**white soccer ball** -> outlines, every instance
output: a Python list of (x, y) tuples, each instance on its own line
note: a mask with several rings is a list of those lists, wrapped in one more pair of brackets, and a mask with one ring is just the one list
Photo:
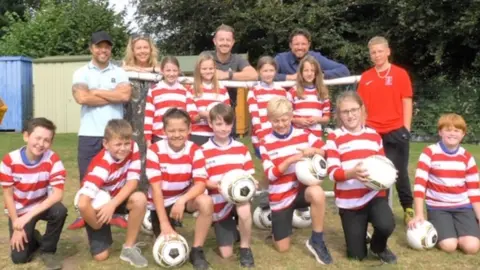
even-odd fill
[(253, 222), (257, 228), (262, 229), (267, 229), (272, 227), (271, 213), (271, 209), (265, 209), (265, 210), (260, 207), (256, 207), (253, 214)]
[(430, 249), (434, 247), (437, 243), (438, 239), (438, 235), (436, 230), (431, 223), (427, 221), (423, 221), (421, 224), (417, 223), (415, 228), (411, 229), (409, 228), (406, 234), (408, 245), (412, 248), (417, 250)]
[(153, 256), (158, 265), (164, 268), (169, 268), (178, 267), (184, 264), (188, 260), (189, 252), (189, 247), (187, 242), (184, 237), (178, 234), (174, 235), (168, 235), (164, 236), (160, 235), (155, 241), (153, 248)]
[(239, 169), (235, 169), (228, 172), (222, 177), (220, 184), (220, 192), (224, 197), (228, 201), (235, 204), (248, 202), (255, 195), (256, 189), (256, 184), (254, 178), (248, 173), (244, 170)]
[(153, 235), (153, 231), (151, 215), (150, 209), (149, 211), (148, 208), (144, 216), (141, 227), (141, 231), (146, 234), (149, 235)]
[[(107, 191), (100, 189), (97, 193), (95, 197), (92, 201), (92, 205), (93, 209), (97, 210), (99, 209), (106, 204), (111, 200), (111, 196), (110, 195)], [(78, 206), (78, 204), (80, 196), (80, 191), (78, 191), (74, 199), (74, 205), (77, 212), (79, 211)]]
[(300, 211), (296, 209), (294, 210), (292, 220), (292, 226), (296, 228), (306, 228), (310, 227), (312, 223), (310, 211), (310, 207), (308, 207), (308, 211)]
[(298, 180), (306, 186), (319, 185), (322, 183), (323, 179), (327, 174), (327, 163), (325, 159), (320, 155), (315, 155), (310, 158), (304, 158), (296, 163), (295, 168), (295, 172)]
[(362, 161), (363, 168), (367, 171), (368, 175), (368, 182), (364, 183), (370, 189), (379, 191), (380, 190), (389, 189), (396, 181), (397, 176), (397, 172), (394, 165), (387, 157), (379, 155), (373, 155), (366, 158)]

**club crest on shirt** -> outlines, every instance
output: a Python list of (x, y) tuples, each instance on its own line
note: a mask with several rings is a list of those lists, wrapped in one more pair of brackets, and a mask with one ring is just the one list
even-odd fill
[(160, 171), (163, 172), (167, 172), (167, 166), (165, 165), (160, 165)]
[(385, 79), (385, 85), (389, 86), (393, 85), (393, 77), (391, 76), (386, 76)]
[(216, 159), (208, 159), (206, 163), (206, 165), (214, 165), (216, 163), (215, 160)]
[(115, 83), (116, 81), (116, 80), (113, 76), (111, 79), (111, 83)]
[(19, 176), (13, 176), (14, 181), (21, 182), (22, 178)]

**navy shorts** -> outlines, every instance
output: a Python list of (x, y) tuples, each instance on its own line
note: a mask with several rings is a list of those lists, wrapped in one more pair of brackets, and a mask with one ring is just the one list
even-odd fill
[(78, 139), (78, 151), (77, 158), (79, 171), (80, 183), (81, 183), (92, 160), (103, 148), (103, 137), (79, 136)]

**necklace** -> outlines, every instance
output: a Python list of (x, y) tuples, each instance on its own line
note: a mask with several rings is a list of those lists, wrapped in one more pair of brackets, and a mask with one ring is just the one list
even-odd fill
[(388, 76), (391, 69), (391, 64), (389, 64), (389, 66), (384, 76), (381, 76), (379, 71), (378, 71), (376, 67), (375, 69), (378, 77), (382, 79), (386, 78)]

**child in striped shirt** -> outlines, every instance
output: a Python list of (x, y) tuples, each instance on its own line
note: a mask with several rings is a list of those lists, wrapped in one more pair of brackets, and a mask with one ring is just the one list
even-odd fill
[(208, 269), (208, 263), (204, 257), (203, 246), (212, 222), (213, 208), (213, 202), (211, 197), (205, 194), (207, 177), (204, 155), (200, 147), (188, 140), (191, 129), (190, 117), (186, 111), (175, 108), (171, 108), (165, 112), (163, 119), (163, 125), (166, 138), (153, 144), (147, 149), (146, 174), (150, 184), (148, 195), (148, 208), (151, 212), (152, 226), (155, 236), (174, 234), (178, 233), (173, 229), (174, 220), (181, 221), (185, 212), (192, 213), (198, 211), (199, 215), (196, 219), (194, 238), (190, 255), (190, 260), (195, 269)]
[(200, 55), (195, 67), (194, 76), (194, 82), (193, 86), (190, 90), (193, 96), (193, 100), (199, 113), (192, 119), (192, 130), (190, 140), (200, 146), (207, 142), (213, 134), (212, 128), (208, 125), (208, 110), (217, 103), (224, 103), (230, 105), (230, 100), (228, 92), (224, 87), (220, 85), (216, 75), (216, 65), (213, 57), (211, 53), (204, 52)]
[(271, 210), (272, 229), (274, 244), (278, 251), (285, 252), (290, 248), (292, 229), (292, 219), (294, 210), (298, 208), (305, 208), (310, 206), (312, 221), (312, 237), (306, 241), (307, 248), (320, 264), (332, 264), (332, 258), (323, 240), (323, 231), (326, 199), (324, 191), (319, 185), (307, 186), (302, 185), (295, 176), (295, 163), (303, 158), (317, 154), (324, 155), (323, 142), (317, 137), (303, 130), (294, 128), (292, 124), (293, 111), (291, 102), (286, 97), (275, 97), (269, 101), (267, 106), (268, 118), (272, 126), (272, 131), (263, 138), (260, 148), (264, 171), (269, 183), (269, 202)]
[(480, 194), (478, 170), (474, 157), (464, 148), (460, 144), (467, 130), (467, 126), (463, 118), (459, 115), (451, 113), (442, 115), (438, 122), (439, 142), (425, 148), (419, 158), (415, 177), (414, 194), (415, 218), (407, 224), (412, 228), (424, 221), (424, 200), (426, 204), (428, 221), (432, 223), (438, 234), (438, 246), (442, 251), (453, 252), (458, 248), (467, 254), (476, 254), (480, 248)]
[[(0, 165), (0, 183), (3, 188), (3, 198), (8, 218), (10, 253), (13, 264), (23, 264), (31, 261), (34, 253), (40, 248), (42, 259), (47, 269), (61, 269), (63, 261), (55, 256), (57, 246), (67, 215), (67, 209), (61, 202), (63, 197), (66, 174), (63, 164), (58, 155), (50, 149), (55, 133), (56, 127), (50, 120), (43, 118), (35, 118), (27, 122), (23, 135), (26, 145), (5, 155)], [(46, 231), (43, 237), (35, 227), (39, 220), (47, 221)], [(50, 188), (53, 192), (49, 193)]]
[(380, 135), (373, 130), (364, 126), (365, 116), (365, 108), (361, 99), (356, 92), (348, 91), (338, 95), (336, 106), (336, 115), (338, 128), (328, 135), (327, 144), (327, 154), (328, 173), (331, 180), (335, 182), (335, 202), (339, 210), (347, 248), (347, 257), (358, 260), (362, 260), (368, 256), (366, 239), (368, 223), (371, 222), (374, 228), (374, 232), (370, 244), (370, 252), (381, 259), (384, 263), (395, 264), (397, 260), (395, 254), (388, 249), (387, 242), (395, 227), (394, 216), (388, 203), (386, 190), (378, 191), (372, 190), (364, 185), (368, 176), (362, 166), (363, 159), (373, 155), (385, 155)]
[[(136, 267), (146, 267), (149, 263), (141, 254), (136, 242), (141, 223), (144, 216), (147, 202), (145, 194), (137, 191), (141, 168), (139, 148), (132, 138), (133, 132), (131, 125), (124, 119), (112, 119), (107, 124), (104, 135), (103, 148), (92, 160), (88, 168), (79, 191), (78, 210), (84, 220), (90, 246), (90, 251), (95, 261), (105, 261), (109, 256), (109, 249), (113, 242), (110, 224), (126, 221), (119, 216), (129, 213), (128, 224), (115, 224), (127, 229), (125, 242), (121, 252), (120, 259), (127, 262)], [(92, 207), (92, 201), (100, 190), (108, 192), (111, 197), (110, 201), (97, 210)]]
[(296, 86), (292, 87), (289, 91), (292, 97), (293, 109), (293, 122), (295, 126), (309, 131), (318, 137), (322, 137), (322, 125), (328, 124), (330, 120), (330, 103), (328, 89), (324, 84), (323, 79), (323, 72), (318, 62), (313, 56), (307, 55), (300, 61), (297, 74)]
[(149, 89), (146, 99), (144, 123), (144, 134), (147, 147), (159, 140), (166, 138), (163, 125), (163, 116), (168, 109), (174, 107), (182, 109), (187, 111), (192, 119), (196, 118), (198, 113), (190, 91), (187, 90), (178, 80), (180, 69), (178, 59), (172, 56), (168, 56), (162, 59), (161, 64), (163, 80), (156, 84), (153, 88)]
[[(209, 194), (212, 198), (214, 203), (214, 210), (213, 219), (216, 238), (221, 257), (226, 258), (233, 256), (233, 245), (240, 233), (240, 265), (243, 267), (254, 267), (254, 260), (252, 252), (250, 248), (252, 222), (251, 207), (250, 203), (238, 204), (237, 205), (227, 202), (219, 190), (221, 180), (224, 174), (232, 170), (241, 169), (252, 175), (255, 173), (249, 150), (246, 146), (230, 137), (234, 119), (234, 113), (233, 108), (225, 104), (217, 104), (209, 111), (209, 124), (213, 130), (214, 134), (202, 147), (205, 157), (208, 177), (207, 186)], [(236, 220), (238, 223), (239, 231), (238, 233)]]

